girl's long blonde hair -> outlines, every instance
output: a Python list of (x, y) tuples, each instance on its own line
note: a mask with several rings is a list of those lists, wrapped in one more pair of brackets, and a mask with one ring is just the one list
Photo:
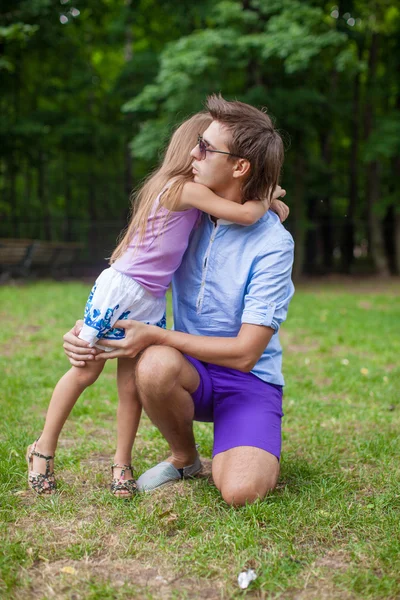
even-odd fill
[[(200, 112), (183, 122), (175, 131), (166, 150), (162, 164), (153, 174), (149, 176), (141, 188), (131, 194), (131, 217), (127, 227), (120, 237), (119, 242), (110, 259), (110, 264), (114, 263), (126, 250), (132, 239), (136, 234), (136, 247), (142, 242), (145, 235), (148, 220), (153, 209), (156, 197), (164, 190), (166, 185), (172, 181), (171, 186), (165, 191), (163, 203), (167, 203), (169, 211), (174, 211), (179, 202), (183, 185), (187, 182), (192, 180), (192, 166), (193, 159), (190, 155), (190, 151), (196, 146), (198, 133), (203, 134), (212, 121), (210, 114), (206, 112)], [(161, 208), (161, 203), (157, 209)]]

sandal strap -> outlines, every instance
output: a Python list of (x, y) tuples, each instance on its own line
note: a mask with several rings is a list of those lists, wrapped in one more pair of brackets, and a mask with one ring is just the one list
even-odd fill
[(121, 468), (120, 480), (121, 479), (125, 476), (124, 475), (126, 470), (130, 470), (133, 476), (133, 468), (131, 464), (124, 464), (114, 463), (111, 465), (112, 475), (113, 473), (114, 468)]
[(31, 460), (32, 456), (35, 456), (39, 458), (44, 459), (46, 462), (46, 471), (44, 475), (46, 477), (47, 477), (54, 474), (50, 472), (50, 460), (54, 459), (56, 454), (52, 455), (44, 455), (40, 453), (36, 450), (36, 445), (40, 438), (38, 438), (33, 444), (29, 452), (29, 460)]
[(46, 460), (47, 461), (54, 459), (55, 455), (47, 455), (47, 456), (40, 453), (35, 450), (31, 450), (30, 453), (30, 455), (38, 457)]
[[(112, 475), (113, 479), (110, 488), (112, 493), (116, 495), (116, 492), (124, 491), (128, 492), (127, 498), (131, 498), (137, 491), (137, 486), (135, 478), (124, 480), (125, 471), (130, 470), (133, 478), (133, 468), (131, 464), (125, 464), (113, 463), (111, 466)], [(114, 478), (114, 468), (120, 468), (121, 470), (120, 474), (118, 479)]]
[(137, 485), (136, 480), (133, 479), (129, 480), (119, 480), (121, 481), (114, 480), (111, 484), (110, 488), (113, 494), (115, 494), (115, 492), (123, 491), (127, 491), (130, 495), (132, 495), (137, 492)]

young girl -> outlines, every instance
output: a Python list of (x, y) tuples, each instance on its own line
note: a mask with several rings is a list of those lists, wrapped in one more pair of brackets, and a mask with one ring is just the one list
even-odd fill
[[(208, 113), (198, 113), (180, 126), (173, 135), (161, 166), (147, 181), (137, 194), (130, 223), (121, 241), (113, 253), (110, 262), (111, 266), (100, 274), (90, 294), (85, 308), (84, 325), (79, 336), (92, 346), (101, 347), (100, 339), (121, 339), (124, 335), (123, 330), (112, 328), (117, 319), (133, 319), (165, 327), (166, 291), (187, 247), (190, 233), (199, 217), (201, 210), (215, 217), (246, 225), (254, 224), (270, 206), (284, 221), (288, 208), (276, 198), (285, 192), (278, 186), (266, 201), (249, 201), (242, 205), (219, 197), (203, 185), (193, 183), (191, 150), (198, 142), (203, 159), (209, 150), (200, 135), (207, 129), (212, 119)], [(39, 494), (53, 494), (56, 488), (53, 466), (55, 452), (62, 427), (82, 392), (97, 379), (103, 369), (105, 361), (89, 361), (84, 368), (72, 367), (57, 383), (50, 402), (42, 435), (27, 449), (29, 487)], [(125, 498), (132, 496), (137, 491), (131, 464), (131, 453), (141, 414), (141, 406), (136, 393), (134, 377), (134, 362), (130, 359), (118, 359), (117, 382), (119, 400), (117, 414), (117, 447), (112, 468), (111, 489), (114, 495)]]

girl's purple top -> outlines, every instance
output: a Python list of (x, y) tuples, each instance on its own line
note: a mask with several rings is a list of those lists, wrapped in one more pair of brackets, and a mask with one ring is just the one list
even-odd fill
[(124, 254), (111, 265), (114, 269), (130, 277), (136, 281), (156, 297), (164, 296), (171, 282), (173, 275), (180, 265), (188, 244), (190, 234), (200, 214), (196, 208), (175, 212), (171, 212), (159, 205), (161, 193), (156, 199), (153, 209), (149, 217), (143, 241), (137, 247), (135, 243), (136, 237), (132, 240)]

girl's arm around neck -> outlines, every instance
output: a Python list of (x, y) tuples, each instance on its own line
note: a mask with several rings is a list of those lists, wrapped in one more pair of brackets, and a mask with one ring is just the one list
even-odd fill
[(188, 182), (183, 186), (179, 210), (183, 210), (191, 208), (196, 208), (216, 218), (221, 218), (242, 225), (252, 225), (262, 217), (266, 211), (266, 205), (260, 201), (248, 201), (244, 204), (239, 204), (221, 197), (217, 195), (204, 185), (192, 182)]

